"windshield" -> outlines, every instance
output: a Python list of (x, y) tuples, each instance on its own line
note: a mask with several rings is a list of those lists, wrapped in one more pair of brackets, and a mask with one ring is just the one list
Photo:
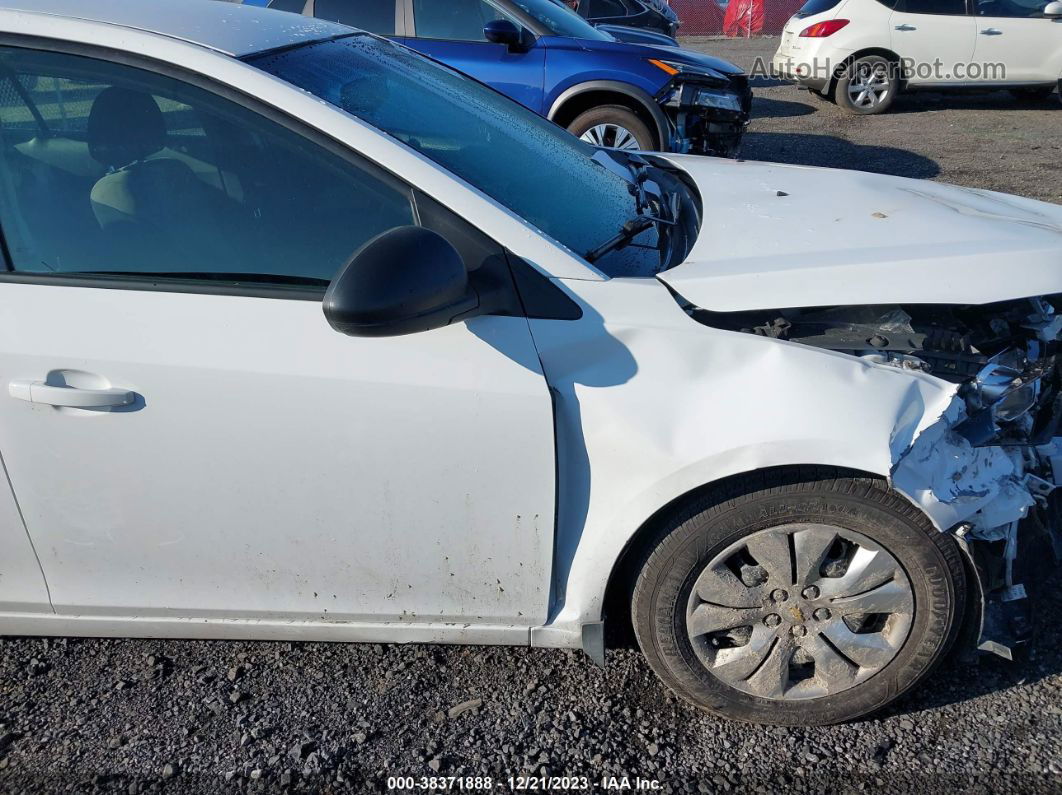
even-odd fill
[[(248, 59), (250, 63), (320, 97), (409, 145), (483, 192), (582, 257), (615, 236), (624, 224), (637, 216), (639, 209), (623, 168), (608, 168), (593, 159), (598, 150), (497, 92), (394, 43), (363, 33)], [(649, 275), (661, 269), (661, 253), (655, 248), (656, 230), (647, 230), (636, 242), (653, 248), (629, 246), (602, 255), (594, 264), (607, 275)]]
[(614, 41), (612, 36), (599, 30), (570, 8), (563, 4), (563, 0), (510, 0), (514, 4), (557, 36), (608, 41)]

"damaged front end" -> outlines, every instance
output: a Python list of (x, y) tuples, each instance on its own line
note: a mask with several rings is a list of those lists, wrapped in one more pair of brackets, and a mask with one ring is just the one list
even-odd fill
[(728, 158), (737, 157), (743, 137), (751, 118), (752, 94), (747, 76), (742, 74), (722, 76), (714, 81), (703, 77), (669, 85), (659, 100), (665, 111), (672, 129), (672, 139), (669, 150), (676, 153), (710, 155)]
[(880, 365), (927, 373), (957, 385), (954, 399), (944, 414), (903, 449), (895, 451), (891, 479), (894, 487), (922, 508), (939, 529), (955, 534), (974, 572), (982, 596), (978, 648), (1007, 657), (1032, 638), (1030, 596), (1039, 582), (1054, 571), (1062, 558), (1062, 491), (1062, 437), (1058, 428), (1062, 413), (1062, 295), (981, 305), (912, 304), (881, 306), (846, 306), (719, 313), (687, 306), (692, 317), (705, 325), (841, 352)]

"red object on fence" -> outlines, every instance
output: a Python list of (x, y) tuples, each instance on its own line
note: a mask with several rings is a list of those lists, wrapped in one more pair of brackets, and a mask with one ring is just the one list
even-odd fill
[(724, 33), (731, 37), (747, 37), (760, 34), (764, 29), (765, 14), (764, 10), (765, 0), (731, 0), (727, 8), (724, 20)]

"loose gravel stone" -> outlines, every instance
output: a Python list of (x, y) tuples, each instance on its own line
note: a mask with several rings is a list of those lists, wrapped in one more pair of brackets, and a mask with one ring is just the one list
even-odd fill
[(451, 720), (467, 712), (478, 710), (483, 704), (483, 699), (472, 699), (460, 703), (453, 706), (448, 710), (447, 715)]

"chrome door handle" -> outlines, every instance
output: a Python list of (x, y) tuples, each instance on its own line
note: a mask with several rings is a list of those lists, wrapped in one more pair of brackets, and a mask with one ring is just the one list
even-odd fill
[(895, 27), (895, 30), (903, 32), (908, 32), (918, 30), (915, 26), (904, 24), (902, 24)]
[(980, 31), (981, 35), (992, 36), (1003, 35), (1003, 31), (995, 28), (989, 28)]
[(62, 386), (52, 386), (40, 381), (16, 380), (10, 382), (8, 391), (11, 397), (33, 403), (65, 407), (88, 408), (118, 407), (132, 404), (135, 399), (135, 392), (118, 388), (96, 389), (84, 389)]

